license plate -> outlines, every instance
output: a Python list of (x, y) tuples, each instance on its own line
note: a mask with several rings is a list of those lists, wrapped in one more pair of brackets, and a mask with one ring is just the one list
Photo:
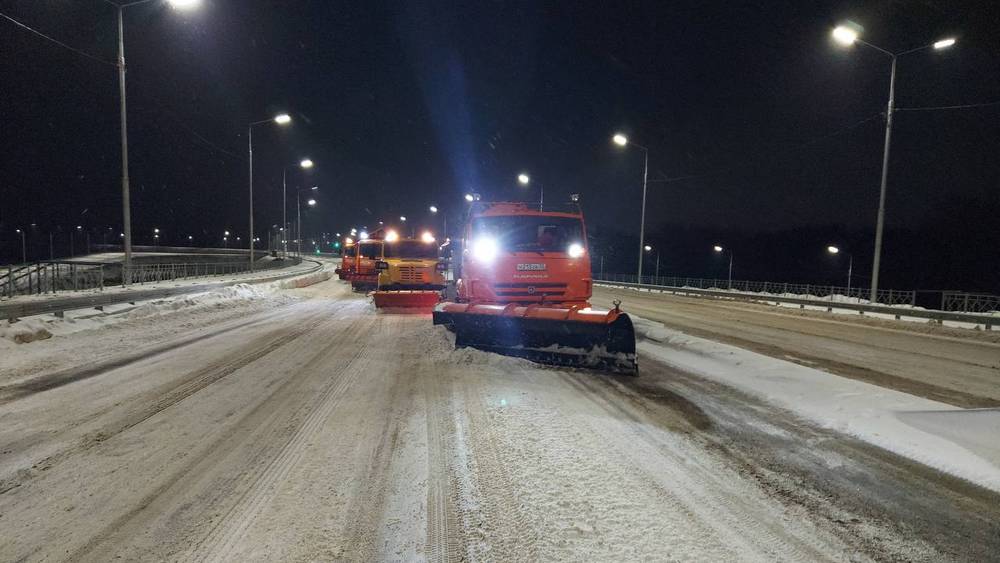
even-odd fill
[(516, 265), (517, 271), (542, 271), (546, 270), (546, 263), (520, 263)]

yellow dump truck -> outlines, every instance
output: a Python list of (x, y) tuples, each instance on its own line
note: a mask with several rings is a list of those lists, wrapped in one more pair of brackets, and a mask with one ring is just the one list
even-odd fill
[(375, 264), (378, 271), (378, 287), (374, 295), (375, 306), (381, 308), (430, 309), (439, 301), (441, 290), (445, 287), (444, 264), (438, 257), (438, 248), (434, 236), (427, 231), (419, 238), (400, 238), (395, 232), (391, 231), (385, 235), (383, 258)]

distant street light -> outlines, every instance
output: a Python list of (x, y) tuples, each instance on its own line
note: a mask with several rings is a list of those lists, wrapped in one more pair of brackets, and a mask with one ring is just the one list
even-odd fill
[[(282, 194), (282, 212), (283, 228), (288, 226), (286, 214), (287, 206), (287, 167), (283, 167)], [(314, 163), (310, 158), (305, 158), (299, 161), (299, 167), (306, 170), (313, 168)], [(283, 256), (287, 257), (287, 239), (282, 241)]]
[(474, 200), (474, 196), (471, 194), (465, 194), (465, 196), (464, 197), (467, 202), (473, 202)]
[[(622, 133), (616, 133), (612, 138), (613, 143), (621, 147), (625, 147), (629, 145), (633, 146), (643, 151), (644, 157), (643, 191), (640, 224), (640, 235), (639, 239), (640, 247), (643, 245), (647, 187), (648, 167), (648, 149), (631, 141)], [(637, 279), (640, 284), (642, 280), (642, 272), (643, 258), (640, 250)]]
[(286, 125), (291, 122), (291, 118), (288, 114), (282, 113), (272, 118), (249, 123), (247, 128), (248, 132), (249, 179), (249, 271), (253, 273), (254, 261), (254, 250), (253, 209), (253, 146), (252, 135), (253, 127), (262, 124), (273, 122), (279, 125)]
[[(728, 280), (728, 289), (732, 290), (732, 281), (733, 259), (733, 253), (730, 249), (728, 252), (729, 257)], [(719, 245), (714, 245), (713, 250), (717, 253), (721, 253), (726, 252), (724, 248)]]
[(200, 0), (168, 0), (168, 2), (173, 8), (178, 9), (190, 9), (196, 7), (200, 4)]
[[(300, 195), (302, 191), (318, 191), (318, 186), (314, 186), (306, 190), (300, 188), (296, 188), (297, 225), (296, 232), (295, 230), (296, 238), (297, 252), (300, 257), (301, 255), (302, 227)], [(317, 203), (316, 199), (311, 198), (307, 201), (307, 205), (311, 207), (315, 206)]]
[(22, 244), (22, 263), (27, 264), (26, 253), (26, 240), (25, 238), (26, 234), (24, 230), (20, 229), (16, 229), (15, 232), (21, 236)]
[(850, 46), (857, 43), (867, 46), (889, 57), (891, 61), (890, 74), (890, 84), (886, 115), (886, 130), (884, 140), (884, 146), (876, 229), (870, 296), (872, 302), (877, 303), (881, 255), (885, 216), (885, 207), (893, 115), (895, 111), (895, 86), (897, 61), (898, 57), (930, 48), (938, 50), (953, 46), (957, 40), (953, 38), (946, 38), (933, 43), (898, 53), (894, 53), (860, 39), (860, 27), (855, 24), (848, 23), (837, 27), (832, 31), (833, 38), (839, 43), (845, 46)]
[[(847, 278), (847, 292), (849, 298), (850, 296), (852, 282), (853, 264), (853, 253), (848, 253), (849, 258), (849, 262)], [(826, 248), (829, 254), (835, 255), (839, 254), (841, 251), (839, 247), (831, 245)]]
[[(654, 275), (654, 279), (658, 277), (658, 273), (660, 258), (660, 254), (657, 248), (656, 254)], [(645, 245), (644, 248), (645, 251), (648, 252), (652, 251), (654, 249), (649, 245)]]
[[(518, 183), (524, 186), (528, 186), (531, 182), (531, 177), (526, 173), (520, 173), (517, 177)], [(544, 189), (543, 184), (539, 183), (540, 192), (539, 211), (543, 211), (544, 195)]]
[(438, 208), (436, 206), (432, 205), (429, 208), (430, 212), (432, 213), (436, 213), (438, 212)]
[(406, 222), (406, 220), (407, 220), (405, 216), (400, 216), (400, 218), (399, 218), (401, 222)]

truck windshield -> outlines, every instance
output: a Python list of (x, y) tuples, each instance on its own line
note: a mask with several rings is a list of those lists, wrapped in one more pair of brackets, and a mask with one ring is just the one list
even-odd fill
[(343, 251), (343, 256), (346, 257), (355, 257), (356, 255), (356, 251), (357, 247), (353, 245), (349, 246), (346, 246)]
[(382, 255), (382, 244), (381, 240), (376, 242), (364, 242), (360, 243), (360, 252), (362, 257), (372, 259), (380, 258)]
[(420, 241), (412, 241), (406, 240), (390, 243), (385, 243), (384, 250), (384, 258), (437, 259), (437, 245), (424, 243)]
[(519, 251), (566, 252), (570, 244), (584, 244), (582, 222), (579, 218), (562, 217), (511, 215), (513, 216), (498, 216), (480, 217), (474, 220), (472, 226), (473, 239), (488, 237), (495, 239), (499, 248), (513, 252)]

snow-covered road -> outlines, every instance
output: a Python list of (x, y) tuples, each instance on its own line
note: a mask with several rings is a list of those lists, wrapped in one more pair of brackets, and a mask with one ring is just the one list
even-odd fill
[(988, 560), (1000, 553), (1000, 497), (829, 429), (821, 429), (780, 408), (708, 378), (643, 357), (640, 377), (626, 378), (553, 368), (470, 350), (454, 350), (450, 335), (424, 315), (385, 315), (334, 279), (304, 289), (240, 294), (219, 300), (199, 299), (38, 343), (0, 345), (0, 561), (200, 560), (622, 561), (651, 560), (751, 561)]

